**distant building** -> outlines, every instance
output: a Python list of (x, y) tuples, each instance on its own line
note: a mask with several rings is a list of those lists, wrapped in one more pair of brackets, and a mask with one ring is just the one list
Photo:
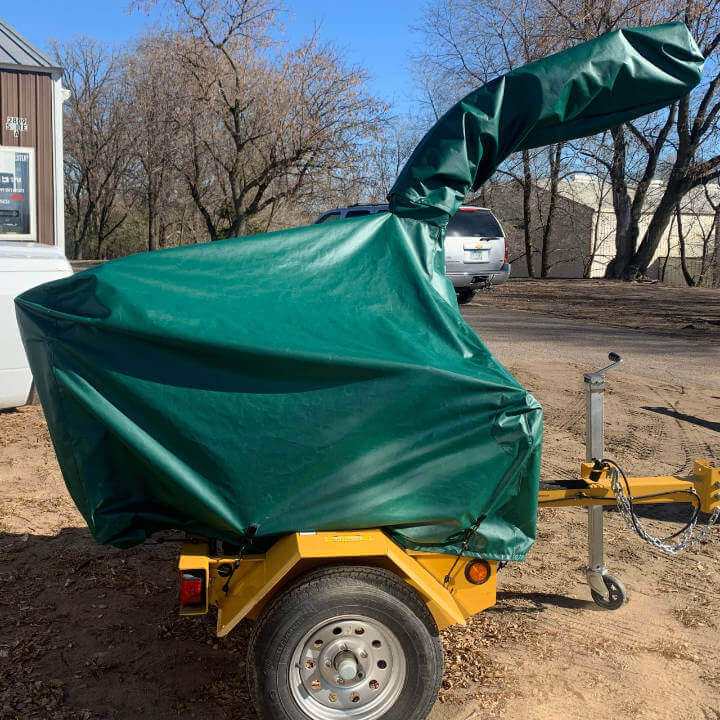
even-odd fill
[[(577, 174), (560, 182), (555, 222), (550, 238), (549, 277), (603, 277), (608, 263), (614, 258), (616, 221), (610, 182), (601, 183), (593, 176)], [(713, 206), (720, 207), (720, 185), (708, 187), (709, 201), (702, 186), (685, 195), (681, 204), (681, 219), (686, 248), (687, 264), (692, 275), (699, 275), (704, 256), (706, 265), (710, 257), (720, 255), (720, 216)], [(502, 222), (509, 240), (513, 276), (528, 276), (524, 237), (522, 190), (516, 183), (491, 183), (486, 190), (486, 201)], [(677, 222), (674, 217), (665, 232), (648, 271), (648, 276), (673, 284), (685, 284), (680, 268), (680, 247)], [(548, 181), (539, 181), (532, 191), (532, 207), (535, 226), (531, 228), (534, 250), (534, 265), (539, 276), (542, 233), (540, 212), (545, 218), (549, 202)], [(652, 181), (640, 220), (640, 242), (665, 189), (662, 181)]]
[[(550, 277), (581, 278), (587, 275), (591, 261), (589, 249), (595, 213), (592, 207), (562, 195), (558, 200), (553, 228), (550, 238), (551, 251), (549, 255)], [(512, 265), (512, 277), (528, 277), (524, 227), (522, 188), (515, 182), (492, 183), (485, 186), (482, 198), (472, 202), (489, 206), (500, 220), (507, 238), (509, 247), (509, 259)], [(539, 184), (532, 187), (532, 224), (530, 230), (532, 245), (535, 249), (533, 259), (536, 275), (540, 276), (542, 237), (542, 228), (539, 222), (540, 211), (545, 217), (549, 201), (549, 194)]]

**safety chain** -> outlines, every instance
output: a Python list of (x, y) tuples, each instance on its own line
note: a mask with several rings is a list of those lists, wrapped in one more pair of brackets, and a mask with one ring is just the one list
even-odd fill
[(697, 534), (693, 535), (697, 522), (697, 514), (683, 533), (680, 540), (676, 543), (667, 543), (662, 539), (652, 535), (645, 529), (640, 520), (633, 510), (631, 503), (619, 478), (618, 468), (608, 464), (607, 466), (612, 490), (615, 497), (619, 511), (625, 520), (630, 529), (659, 551), (666, 554), (673, 555), (692, 547), (703, 539), (711, 532), (712, 528), (720, 519), (720, 507), (715, 508), (709, 518), (706, 526)]

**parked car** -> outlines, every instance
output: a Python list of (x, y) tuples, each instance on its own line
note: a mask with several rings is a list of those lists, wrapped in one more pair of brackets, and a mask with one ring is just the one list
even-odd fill
[[(508, 245), (500, 223), (489, 209), (471, 206), (462, 206), (448, 224), (445, 243), (445, 270), (456, 291), (459, 303), (465, 303), (471, 300), (478, 289), (489, 289), (494, 285), (503, 284), (509, 279), (511, 268), (508, 259)], [(318, 217), (314, 224), (336, 221), (349, 218), (388, 211), (388, 205), (355, 205), (331, 210)]]
[(59, 247), (26, 243), (0, 243), (0, 339), (0, 409), (20, 406), (29, 402), (32, 394), (32, 377), (19, 332), (15, 312), (14, 297), (34, 286), (71, 275), (73, 270)]

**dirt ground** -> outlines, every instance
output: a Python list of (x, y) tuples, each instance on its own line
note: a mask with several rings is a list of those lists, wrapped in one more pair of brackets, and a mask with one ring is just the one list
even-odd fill
[[(248, 625), (242, 625), (223, 641), (214, 638), (212, 618), (177, 617), (176, 543), (149, 543), (125, 552), (94, 544), (65, 490), (39, 407), (0, 412), (0, 715), (1, 719), (166, 719), (173, 718), (253, 720), (243, 678)], [(582, 509), (542, 510), (538, 540), (526, 563), (509, 565), (500, 573), (498, 605), (463, 626), (444, 632), (446, 667), (444, 687), (431, 720), (560, 720), (595, 718), (654, 720), (720, 720), (720, 531), (678, 558), (659, 556), (629, 532), (616, 512), (606, 512), (607, 564), (629, 586), (630, 602), (616, 613), (596, 609), (584, 583), (586, 519)], [(608, 453), (633, 474), (683, 473), (693, 458), (720, 458), (720, 292), (636, 286), (623, 293), (610, 284), (535, 283), (526, 280), (480, 296), (462, 312), (499, 359), (538, 397), (545, 407), (544, 478), (570, 476), (584, 454), (582, 373), (603, 361), (607, 343), (630, 343), (627, 327), (650, 327), (661, 335), (634, 333), (634, 356), (609, 377), (606, 441)], [(656, 532), (670, 535), (687, 509), (647, 509), (645, 521)], [(602, 347), (597, 347), (598, 321), (620, 327), (602, 332)], [(552, 344), (542, 323), (555, 323)], [(531, 308), (543, 315), (515, 312)], [(565, 318), (589, 320), (579, 324)]]
[[(635, 328), (651, 332), (665, 333), (703, 340), (709, 337), (720, 340), (720, 293), (717, 289), (671, 287), (658, 284), (614, 282), (597, 279), (580, 281), (576, 280), (542, 280), (516, 279), (506, 285), (494, 287), (489, 295), (493, 306), (498, 309), (520, 310), (579, 320), (601, 321), (608, 326)], [(477, 302), (484, 302), (482, 293), (477, 296)]]

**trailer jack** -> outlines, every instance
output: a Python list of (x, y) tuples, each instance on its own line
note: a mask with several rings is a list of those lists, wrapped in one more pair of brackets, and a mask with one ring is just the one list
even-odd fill
[[(617, 609), (627, 601), (627, 592), (621, 580), (608, 572), (604, 562), (603, 506), (616, 505), (632, 529), (660, 552), (674, 554), (699, 542), (720, 519), (720, 468), (714, 467), (707, 461), (695, 461), (690, 476), (626, 477), (618, 465), (605, 459), (604, 442), (604, 411), (605, 373), (622, 362), (622, 358), (615, 353), (609, 353), (610, 364), (598, 371), (584, 374), (586, 398), (586, 460), (581, 466), (580, 478), (576, 480), (541, 483), (539, 498), (539, 508), (553, 507), (582, 506), (588, 508), (588, 552), (589, 560), (586, 576), (593, 600), (600, 606), (609, 609)], [(674, 544), (667, 543), (670, 538), (662, 539), (651, 536), (642, 526), (633, 509), (636, 504), (691, 502), (695, 505), (692, 519), (682, 531), (680, 541)], [(698, 515), (702, 512), (710, 516), (704, 529), (694, 533)]]

